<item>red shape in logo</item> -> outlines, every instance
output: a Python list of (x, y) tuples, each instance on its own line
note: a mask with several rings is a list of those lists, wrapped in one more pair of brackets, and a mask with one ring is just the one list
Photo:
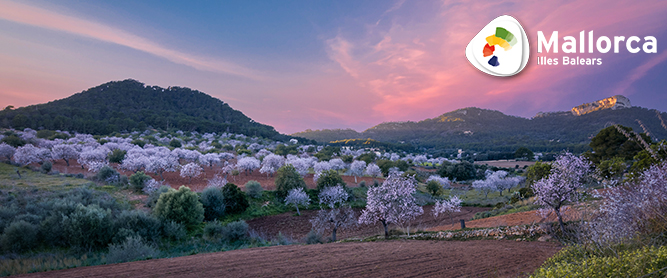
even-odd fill
[(493, 54), (495, 50), (495, 45), (491, 46), (487, 43), (484, 48), (483, 51), (483, 56), (486, 57), (493, 55)]

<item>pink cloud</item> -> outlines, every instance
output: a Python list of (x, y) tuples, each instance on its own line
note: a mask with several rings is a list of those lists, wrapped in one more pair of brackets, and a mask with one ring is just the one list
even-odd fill
[[(330, 57), (349, 73), (350, 65), (354, 65), (354, 74), (350, 74), (360, 85), (381, 98), (373, 107), (374, 115), (382, 120), (420, 119), (435, 116), (446, 111), (467, 106), (478, 106), (502, 110), (519, 99), (530, 104), (533, 109), (551, 109), (554, 104), (550, 99), (569, 95), (559, 85), (572, 79), (610, 69), (602, 67), (594, 68), (582, 66), (569, 67), (565, 66), (551, 67), (534, 65), (536, 34), (539, 29), (548, 34), (555, 30), (560, 31), (561, 36), (572, 35), (576, 37), (581, 30), (595, 30), (595, 35), (640, 35), (663, 30), (667, 27), (660, 23), (667, 9), (667, 2), (657, 1), (647, 3), (587, 1), (563, 2), (559, 1), (509, 2), (445, 1), (441, 12), (427, 24), (394, 24), (389, 30), (372, 29), (367, 38), (352, 41), (341, 35), (329, 41)], [(504, 13), (517, 17), (526, 29), (533, 49), (531, 62), (520, 75), (507, 79), (490, 77), (474, 69), (463, 56), (466, 44), (487, 22)], [(629, 87), (621, 84), (631, 83), (640, 78), (649, 70), (667, 57), (663, 54), (635, 70), (626, 81), (620, 82), (619, 94)], [(599, 54), (607, 67), (628, 54)], [(345, 48), (338, 47), (341, 41), (347, 42)]]

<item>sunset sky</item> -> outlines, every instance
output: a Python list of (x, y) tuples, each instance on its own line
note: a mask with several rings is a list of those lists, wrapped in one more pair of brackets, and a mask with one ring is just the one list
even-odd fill
[[(455, 109), (472, 106), (497, 110), (512, 115), (530, 117), (541, 111), (569, 110), (573, 106), (618, 94), (628, 96), (633, 105), (667, 111), (667, 52), (662, 47), (667, 41), (667, 1), (391, 1), (137, 1), (133, 0), (95, 1), (12, 1), (0, 0), (0, 109), (8, 105), (23, 106), (60, 99), (106, 82), (131, 78), (150, 85), (189, 87), (217, 97), (259, 122), (271, 125), (284, 134), (308, 129), (351, 128), (360, 131), (385, 121), (423, 120)], [(503, 14), (512, 15), (524, 26), (531, 44), (531, 60), (523, 72), (511, 78), (491, 77), (475, 69), (465, 58), (465, 45), (491, 20)], [(594, 31), (595, 36), (653, 36), (657, 38), (657, 53), (629, 53), (621, 43), (620, 53), (566, 54), (539, 54), (560, 60), (562, 56), (602, 58), (602, 65), (582, 66), (536, 66), (537, 31), (559, 31), (560, 36), (578, 36), (581, 30)]]

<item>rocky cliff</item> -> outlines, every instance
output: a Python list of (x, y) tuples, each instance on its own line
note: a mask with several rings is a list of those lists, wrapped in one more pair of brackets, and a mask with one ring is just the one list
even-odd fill
[(613, 110), (623, 108), (627, 108), (632, 107), (629, 99), (624, 96), (620, 95), (605, 98), (594, 102), (582, 104), (571, 109), (572, 114), (576, 116), (580, 116), (592, 112), (605, 109), (611, 109)]

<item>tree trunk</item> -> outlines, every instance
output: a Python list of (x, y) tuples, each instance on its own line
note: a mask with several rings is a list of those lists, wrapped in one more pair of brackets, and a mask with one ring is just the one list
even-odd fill
[(355, 184), (358, 183), (357, 180), (357, 176), (356, 175), (354, 176), (355, 180)]
[(554, 209), (554, 210), (557, 216), (561, 230), (563, 233), (564, 234), (566, 233), (565, 229), (564, 224), (560, 210), (560, 208)]
[(298, 206), (299, 205), (295, 205), (297, 212), (297, 213), (300, 217), (300, 212)]
[(70, 165), (68, 159), (63, 159), (66, 163), (67, 167), (71, 166)]
[(385, 235), (386, 240), (388, 238), (389, 238), (388, 230), (388, 226), (386, 221), (384, 220), (381, 221), (384, 227)]
[(332, 236), (332, 242), (335, 242), (336, 240), (337, 225), (335, 225), (333, 229)]
[(17, 168), (16, 171), (17, 175), (18, 173), (19, 178), (22, 178), (19, 170)]

